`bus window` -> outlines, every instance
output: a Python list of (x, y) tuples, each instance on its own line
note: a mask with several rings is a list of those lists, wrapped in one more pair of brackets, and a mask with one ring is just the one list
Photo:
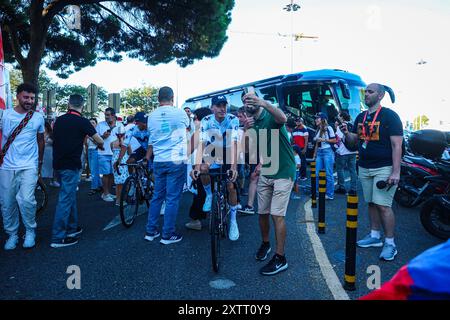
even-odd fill
[(364, 101), (364, 88), (362, 87), (352, 85), (350, 88), (350, 99), (344, 98), (340, 86), (335, 87), (341, 106), (342, 110), (346, 110), (349, 114), (353, 121), (361, 111), (362, 112), (365, 108)]
[(263, 99), (270, 102), (272, 104), (276, 106), (278, 106), (279, 103), (277, 97), (276, 91), (276, 87), (274, 86), (267, 86), (269, 87), (257, 88), (256, 90), (257, 92), (259, 88), (259, 92), (258, 95)]

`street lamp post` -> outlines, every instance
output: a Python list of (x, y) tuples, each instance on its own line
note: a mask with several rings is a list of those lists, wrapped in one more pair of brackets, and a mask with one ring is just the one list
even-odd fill
[(290, 63), (291, 73), (293, 73), (293, 43), (294, 39), (293, 26), (293, 13), (301, 8), (299, 4), (294, 3), (294, 0), (291, 0), (291, 3), (286, 5), (283, 9), (290, 13), (291, 17), (291, 59)]

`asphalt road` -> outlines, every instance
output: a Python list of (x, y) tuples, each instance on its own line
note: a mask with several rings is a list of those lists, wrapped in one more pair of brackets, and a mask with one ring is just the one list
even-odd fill
[[(399, 253), (394, 262), (381, 262), (378, 258), (381, 249), (357, 249), (357, 291), (344, 293), (340, 285), (344, 280), (346, 196), (337, 195), (334, 201), (326, 201), (326, 233), (319, 236), (320, 241), (311, 241), (311, 230), (315, 230), (315, 222), (307, 217), (309, 196), (304, 195), (301, 200), (290, 200), (287, 217), (287, 232), (286, 255), (289, 265), (288, 270), (272, 277), (262, 276), (258, 271), (265, 263), (254, 260), (254, 254), (260, 243), (260, 238), (257, 215), (239, 217), (240, 238), (235, 243), (227, 239), (222, 242), (223, 258), (221, 268), (217, 274), (211, 270), (209, 236), (206, 220), (202, 231), (187, 230), (184, 225), (188, 220), (188, 209), (193, 196), (188, 192), (183, 194), (177, 226), (184, 239), (180, 243), (164, 246), (157, 241), (147, 242), (143, 240), (147, 215), (140, 215), (129, 230), (119, 225), (103, 230), (118, 220), (118, 207), (100, 200), (99, 195), (87, 196), (89, 183), (81, 182), (78, 194), (79, 220), (84, 231), (78, 244), (70, 247), (55, 249), (49, 247), (57, 190), (50, 188), (50, 200), (47, 209), (38, 221), (37, 246), (30, 250), (18, 249), (8, 252), (0, 248), (0, 299), (129, 299), (164, 300), (168, 299), (209, 300), (325, 300), (341, 298), (355, 299), (371, 291), (366, 285), (369, 275), (366, 269), (372, 265), (380, 267), (382, 283), (391, 278), (399, 268), (421, 252), (439, 243), (439, 240), (426, 233), (419, 221), (418, 209), (405, 209), (394, 205), (397, 221), (397, 244)], [(66, 273), (68, 267), (74, 265), (80, 267), (81, 289), (68, 290), (67, 280), (71, 274)], [(361, 197), (360, 201), (358, 238), (364, 236), (368, 230), (367, 207)], [(2, 231), (0, 238), (2, 247), (7, 237)], [(330, 262), (329, 269), (323, 261), (324, 256)], [(317, 209), (312, 212), (317, 221)], [(275, 244), (272, 233), (272, 249)], [(333, 284), (329, 279), (339, 280)]]

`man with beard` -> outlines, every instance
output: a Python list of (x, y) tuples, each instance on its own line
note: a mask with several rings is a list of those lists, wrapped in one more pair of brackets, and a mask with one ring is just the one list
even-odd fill
[[(287, 269), (288, 265), (285, 255), (285, 244), (286, 232), (285, 217), (296, 174), (296, 165), (293, 151), (285, 124), (287, 122), (287, 118), (283, 111), (260, 98), (252, 91), (243, 96), (244, 103), (248, 116), (244, 125), (246, 130), (252, 129), (256, 130), (259, 161), (257, 172), (260, 168), (260, 176), (257, 187), (259, 222), (262, 239), (262, 243), (256, 254), (255, 258), (260, 261), (265, 260), (271, 250), (269, 239), (270, 231), (270, 222), (269, 215), (271, 216), (275, 226), (276, 244), (275, 254), (268, 264), (260, 269), (261, 275), (273, 275)], [(271, 150), (274, 146), (279, 150)]]
[(35, 105), (36, 88), (32, 84), (23, 83), (17, 87), (17, 98), (18, 104), (15, 108), (4, 110), (1, 122), (1, 128), (3, 136), (0, 157), (0, 203), (3, 216), (4, 228), (9, 237), (4, 247), (5, 250), (12, 250), (16, 248), (18, 242), (19, 216), (20, 211), (26, 232), (23, 248), (31, 248), (35, 246), (35, 238), (36, 222), (35, 218), (36, 208), (35, 189), (39, 173), (42, 167), (45, 142), (44, 140), (45, 122), (42, 115), (34, 111)]
[[(362, 184), (365, 201), (368, 202), (370, 219), (371, 232), (363, 239), (357, 242), (358, 246), (363, 248), (374, 247), (383, 247), (380, 259), (390, 261), (394, 259), (397, 251), (394, 241), (395, 216), (391, 208), (396, 188), (400, 178), (400, 166), (402, 150), (403, 132), (401, 120), (395, 112), (387, 108), (382, 107), (380, 103), (385, 94), (384, 85), (373, 83), (368, 86), (365, 91), (365, 103), (369, 109), (359, 114), (355, 120), (352, 132), (348, 131), (347, 126), (344, 122), (340, 128), (345, 135), (347, 142), (354, 145), (358, 143), (359, 159), (359, 178)], [(379, 181), (387, 182), (388, 186), (382, 189), (376, 187)], [(380, 230), (383, 225), (385, 236), (385, 241), (383, 246)]]
[(105, 109), (105, 121), (99, 123), (96, 128), (97, 132), (104, 141), (104, 149), (98, 151), (99, 174), (103, 175), (102, 176), (102, 184), (103, 188), (102, 199), (107, 202), (113, 202), (115, 197), (115, 196), (109, 193), (112, 187), (114, 177), (113, 176), (113, 170), (112, 157), (113, 153), (111, 149), (111, 143), (117, 139), (116, 134), (119, 127), (123, 127), (122, 124), (117, 122), (116, 114), (114, 109), (110, 107)]

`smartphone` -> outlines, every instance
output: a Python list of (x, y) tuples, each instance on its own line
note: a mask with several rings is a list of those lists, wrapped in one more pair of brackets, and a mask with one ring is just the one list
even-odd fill
[(244, 91), (246, 95), (247, 94), (250, 93), (255, 94), (255, 90), (253, 86), (247, 86), (249, 87), (244, 87)]

